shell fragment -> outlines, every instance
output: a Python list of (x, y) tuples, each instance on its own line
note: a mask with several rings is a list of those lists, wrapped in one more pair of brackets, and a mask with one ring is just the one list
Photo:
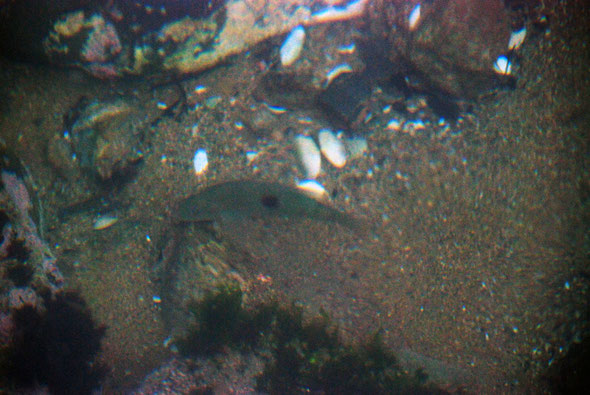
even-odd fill
[(520, 48), (524, 41), (526, 36), (526, 27), (524, 27), (519, 30), (511, 33), (511, 34), (508, 45), (508, 49), (511, 50), (517, 50)]
[(418, 25), (421, 15), (421, 5), (417, 4), (412, 10), (409, 15), (408, 18), (408, 26), (410, 31), (411, 31), (415, 30)]
[(315, 180), (302, 180), (297, 183), (297, 187), (308, 196), (313, 198), (317, 200), (324, 201), (328, 200), (328, 194), (326, 190), (321, 183)]
[(324, 88), (328, 87), (330, 83), (340, 75), (346, 73), (351, 73), (353, 70), (351, 66), (345, 63), (337, 66), (332, 69), (326, 73), (326, 79), (324, 84)]
[(321, 23), (334, 22), (358, 17), (362, 15), (369, 0), (356, 0), (342, 7), (330, 6), (320, 11), (316, 12), (311, 15), (311, 23)]
[(294, 138), (299, 160), (307, 178), (312, 179), (316, 178), (319, 174), (321, 170), (321, 158), (320, 151), (312, 138), (308, 136), (299, 135)]
[(347, 156), (345, 147), (343, 143), (333, 132), (328, 129), (322, 129), (318, 134), (318, 138), (321, 152), (331, 164), (338, 168), (343, 167), (346, 163)]
[(511, 64), (507, 57), (502, 55), (503, 56), (499, 56), (494, 64), (494, 69), (496, 73), (503, 75), (510, 75), (511, 73)]
[(93, 224), (93, 228), (96, 230), (102, 230), (107, 228), (115, 224), (118, 220), (118, 218), (113, 216), (107, 215), (103, 215), (96, 219)]

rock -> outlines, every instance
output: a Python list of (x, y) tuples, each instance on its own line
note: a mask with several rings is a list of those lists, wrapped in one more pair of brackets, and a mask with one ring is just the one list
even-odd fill
[(415, 6), (407, 2), (379, 0), (370, 9), (374, 37), (384, 37), (388, 42), (390, 59), (393, 63), (406, 64), (417, 71), (430, 85), (456, 97), (474, 99), (485, 90), (493, 86), (498, 81), (492, 66), (496, 59), (505, 53), (511, 30), (507, 13), (501, 0), (438, 0), (422, 5), (420, 20), (411, 31), (408, 22), (408, 16)]
[(306, 26), (361, 17), (368, 0), (351, 1), (352, 6), (334, 8), (319, 0), (226, 0), (161, 2), (162, 6), (155, 7), (152, 1), (129, 1), (89, 2), (74, 0), (56, 3), (49, 0), (42, 0), (34, 11), (28, 2), (10, 2), (0, 15), (0, 49), (10, 56), (38, 61), (49, 61), (55, 64), (79, 67), (100, 78), (114, 78), (129, 74), (149, 74), (160, 73), (181, 74), (198, 72), (212, 67), (231, 56), (240, 53), (269, 38), (287, 33), (299, 25)]

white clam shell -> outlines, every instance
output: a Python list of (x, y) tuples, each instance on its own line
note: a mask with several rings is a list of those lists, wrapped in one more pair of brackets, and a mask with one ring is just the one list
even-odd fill
[(333, 132), (328, 129), (322, 129), (318, 134), (318, 138), (321, 152), (332, 165), (338, 168), (345, 166), (347, 158), (346, 151), (345, 147), (342, 141), (336, 137)]
[(320, 151), (313, 139), (311, 137), (302, 135), (295, 136), (295, 144), (299, 160), (307, 178), (312, 179), (316, 178), (319, 174), (321, 170), (321, 158)]
[(285, 40), (280, 49), (280, 58), (282, 66), (286, 67), (292, 65), (299, 57), (301, 53), (304, 43), (305, 39), (305, 29), (301, 26), (296, 26), (290, 33)]

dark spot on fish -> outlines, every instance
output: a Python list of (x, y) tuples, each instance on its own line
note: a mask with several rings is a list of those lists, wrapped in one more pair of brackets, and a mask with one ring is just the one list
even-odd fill
[(279, 207), (279, 200), (277, 196), (273, 195), (265, 195), (261, 197), (261, 202), (264, 207), (271, 209), (275, 209)]

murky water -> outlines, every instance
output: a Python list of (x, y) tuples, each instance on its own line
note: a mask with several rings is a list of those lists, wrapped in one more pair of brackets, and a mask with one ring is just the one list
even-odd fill
[[(333, 350), (355, 350), (379, 333), (383, 349), (397, 357), (398, 364), (385, 370), (413, 380), (416, 370), (427, 392), (505, 393), (574, 391), (565, 367), (588, 341), (588, 268), (589, 136), (588, 7), (581, 2), (489, 1), (298, 1), (232, 0), (194, 3), (189, 10), (183, 2), (120, 2), (82, 7), (75, 2), (41, 11), (27, 35), (22, 29), (32, 17), (24, 6), (8, 5), (1, 16), (3, 41), (0, 75), (0, 164), (3, 188), (0, 192), (0, 289), (1, 389), (40, 389), (52, 393), (64, 390), (144, 393), (206, 391), (227, 393), (323, 391), (327, 393), (358, 392), (360, 387), (334, 387), (325, 366), (335, 366)], [(177, 345), (202, 319), (190, 307), (221, 284), (238, 286), (246, 312), (270, 301), (301, 308), (304, 324), (323, 314), (342, 346), (314, 349), (310, 339), (298, 338), (287, 343), (301, 360), (298, 368), (286, 364), (277, 354), (279, 318), (259, 332), (255, 345), (229, 343), (212, 355), (188, 355)], [(269, 367), (279, 359), (291, 374), (291, 388), (273, 385)], [(360, 379), (355, 383), (370, 392), (397, 392), (378, 367), (378, 384)], [(205, 188), (230, 181), (254, 188), (222, 188), (224, 196), (203, 195)], [(347, 354), (355, 368), (370, 365)], [(185, 218), (193, 201), (198, 211)]]

